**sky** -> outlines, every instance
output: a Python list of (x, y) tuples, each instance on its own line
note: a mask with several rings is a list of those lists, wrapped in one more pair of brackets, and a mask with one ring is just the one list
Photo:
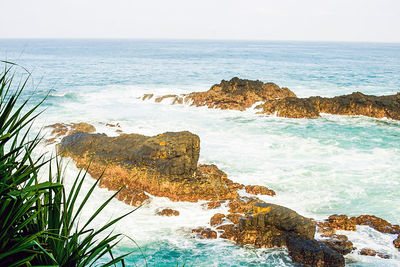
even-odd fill
[(382, 42), (400, 42), (400, 0), (0, 0), (1, 11), (0, 20), (0, 38), (141, 38), (172, 39), (222, 39), (255, 40), (284, 40)]

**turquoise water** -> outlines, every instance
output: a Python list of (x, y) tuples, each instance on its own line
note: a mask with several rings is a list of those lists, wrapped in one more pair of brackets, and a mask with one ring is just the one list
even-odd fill
[[(351, 215), (374, 214), (395, 223), (400, 223), (400, 123), (392, 120), (350, 116), (325, 115), (317, 119), (290, 119), (258, 115), (251, 109), (243, 112), (216, 110), (138, 100), (144, 93), (166, 94), (206, 90), (213, 84), (234, 76), (273, 82), (289, 88), (299, 96), (323, 95), (330, 96), (359, 91), (370, 94), (393, 94), (400, 90), (400, 44), (212, 41), (117, 40), (0, 40), (0, 58), (16, 62), (32, 71), (33, 82), (29, 84), (30, 92), (35, 89), (35, 99), (39, 99), (50, 91), (45, 113), (37, 122), (38, 127), (56, 122), (86, 121), (95, 125), (97, 130), (116, 135), (114, 131), (99, 122), (119, 122), (124, 131), (152, 135), (167, 131), (188, 130), (199, 135), (201, 140), (200, 162), (217, 164), (232, 180), (246, 184), (266, 185), (276, 191), (277, 197), (264, 196), (264, 200), (287, 206), (306, 216), (322, 218), (334, 213)], [(153, 198), (152, 203), (140, 209), (115, 229), (131, 237), (142, 247), (143, 254), (129, 241), (124, 241), (119, 248), (121, 253), (134, 248), (135, 252), (128, 260), (131, 264), (155, 266), (183, 265), (188, 266), (293, 266), (285, 250), (259, 250), (237, 247), (224, 240), (198, 240), (190, 237), (190, 229), (199, 226), (207, 226), (210, 217), (217, 212), (226, 212), (226, 206), (214, 211), (203, 210), (199, 203), (175, 203), (163, 198)], [(347, 233), (357, 248), (370, 247), (391, 255), (391, 260), (360, 256), (355, 252), (345, 257), (350, 266), (397, 266), (400, 261), (400, 254), (391, 243), (393, 236), (381, 234), (362, 226), (356, 233)], [(179, 210), (181, 215), (175, 218), (154, 217), (156, 210), (164, 207), (169, 207)], [(119, 214), (132, 208), (115, 200), (103, 218)], [(107, 197), (109, 192), (100, 189), (92, 205)], [(72, 178), (76, 170), (71, 163), (68, 170)], [(46, 146), (45, 151), (54, 149)]]

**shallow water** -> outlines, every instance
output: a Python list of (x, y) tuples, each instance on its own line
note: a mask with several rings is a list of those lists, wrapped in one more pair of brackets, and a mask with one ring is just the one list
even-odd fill
[[(38, 127), (52, 123), (82, 121), (93, 123), (99, 131), (115, 135), (115, 129), (106, 127), (98, 122), (119, 122), (124, 131), (152, 135), (167, 131), (188, 130), (199, 135), (201, 140), (200, 162), (215, 164), (228, 174), (229, 178), (239, 183), (264, 185), (276, 191), (276, 197), (264, 196), (264, 200), (292, 208), (306, 216), (322, 218), (334, 213), (351, 215), (374, 214), (395, 223), (400, 223), (400, 164), (400, 122), (356, 116), (336, 116), (327, 114), (317, 119), (289, 119), (258, 115), (251, 109), (241, 112), (192, 107), (185, 105), (169, 105), (168, 100), (160, 104), (137, 99), (145, 93), (166, 94), (206, 90), (213, 84), (234, 76), (272, 82), (288, 87), (299, 96), (323, 95), (330, 96), (358, 91), (379, 95), (396, 93), (400, 87), (400, 44), (394, 44), (208, 41), (122, 40), (0, 40), (0, 58), (16, 62), (33, 71), (33, 82), (28, 88), (36, 88), (34, 100), (39, 99), (51, 89), (45, 112), (37, 122)], [(225, 206), (213, 211), (203, 210), (199, 203), (172, 202), (164, 198), (154, 198), (151, 204), (141, 208), (117, 226), (116, 230), (134, 238), (144, 255), (126, 238), (119, 248), (120, 253), (136, 249), (128, 260), (131, 264), (155, 266), (183, 265), (188, 266), (293, 266), (285, 250), (260, 250), (237, 247), (224, 240), (199, 240), (191, 238), (187, 231), (198, 226), (206, 226), (213, 213), (226, 211)], [(355, 233), (346, 232), (357, 248), (369, 247), (389, 254), (393, 259), (385, 260), (375, 257), (359, 256), (355, 252), (345, 257), (349, 266), (389, 266), (400, 265), (400, 254), (391, 243), (394, 236), (381, 234), (367, 227), (360, 227)], [(100, 220), (107, 220), (133, 208), (115, 199)], [(168, 206), (180, 211), (181, 216), (170, 218), (154, 216), (155, 210)], [(90, 205), (94, 206), (112, 193), (100, 188)], [(71, 162), (68, 166), (67, 184), (78, 171)], [(53, 147), (44, 147), (43, 151), (52, 151)], [(95, 180), (87, 180), (88, 186)]]

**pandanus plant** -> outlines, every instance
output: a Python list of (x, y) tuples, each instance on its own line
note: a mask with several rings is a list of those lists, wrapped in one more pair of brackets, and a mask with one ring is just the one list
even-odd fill
[[(39, 155), (33, 153), (41, 141), (40, 133), (32, 134), (33, 130), (32, 126), (35, 119), (42, 113), (37, 111), (45, 99), (34, 105), (30, 104), (30, 99), (22, 100), (24, 89), (27, 85), (30, 74), (15, 86), (13, 69), (18, 68), (15, 64), (3, 61), (4, 68), (0, 74), (0, 266), (92, 266), (97, 264), (101, 258), (102, 266), (120, 265), (124, 266), (124, 259), (129, 253), (114, 258), (113, 250), (123, 236), (119, 234), (113, 234), (111, 229), (118, 221), (132, 213), (134, 210), (120, 216), (95, 229), (90, 226), (93, 221), (104, 209), (119, 191), (114, 194), (106, 201), (84, 222), (78, 222), (86, 204), (93, 193), (101, 177), (94, 183), (84, 197), (82, 201), (78, 201), (78, 196), (84, 194), (82, 188), (87, 172), (81, 171), (76, 177), (71, 189), (67, 191), (64, 186), (63, 170), (61, 160), (57, 157), (48, 159), (45, 155)], [(43, 179), (39, 174), (39, 169), (48, 168), (48, 178)]]

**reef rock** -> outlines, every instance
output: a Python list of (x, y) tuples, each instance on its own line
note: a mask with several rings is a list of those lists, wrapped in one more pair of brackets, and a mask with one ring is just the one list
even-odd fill
[(336, 214), (329, 216), (327, 220), (324, 222), (319, 224), (320, 227), (327, 227), (336, 230), (340, 230), (355, 231), (356, 229), (356, 220), (354, 217), (350, 218), (347, 217), (349, 216), (343, 215), (339, 215)]
[(254, 205), (257, 203), (259, 203), (264, 202), (259, 199), (255, 197), (238, 197), (234, 199), (229, 201), (228, 205), (229, 209), (228, 211), (231, 213), (237, 213), (244, 214), (252, 210)]
[(175, 216), (179, 216), (179, 211), (168, 208), (167, 208), (165, 209), (164, 209), (156, 213), (156, 215), (163, 216), (169, 216), (167, 217)]
[(63, 138), (58, 147), (58, 153), (63, 156), (71, 157), (80, 168), (86, 168), (90, 165), (88, 172), (95, 177), (99, 177), (105, 169), (100, 185), (115, 191), (123, 186), (162, 197), (167, 197), (174, 201), (221, 200), (233, 199), (237, 197), (237, 185), (227, 178), (226, 174), (221, 171), (214, 165), (203, 165), (197, 166), (199, 156), (200, 144), (199, 137), (189, 132), (169, 132), (152, 137), (136, 134), (122, 134), (116, 137), (109, 137), (104, 134), (93, 134), (77, 132)]
[(366, 95), (359, 92), (354, 92), (353, 94), (338, 96), (330, 98), (315, 96), (317, 97), (301, 98), (292, 97), (280, 99), (270, 100), (256, 107), (263, 110), (258, 113), (275, 114), (280, 117), (299, 118), (319, 117), (320, 113), (325, 113), (341, 115), (360, 115), (378, 118), (388, 118), (398, 120), (400, 119), (400, 93), (393, 95), (380, 96)]

